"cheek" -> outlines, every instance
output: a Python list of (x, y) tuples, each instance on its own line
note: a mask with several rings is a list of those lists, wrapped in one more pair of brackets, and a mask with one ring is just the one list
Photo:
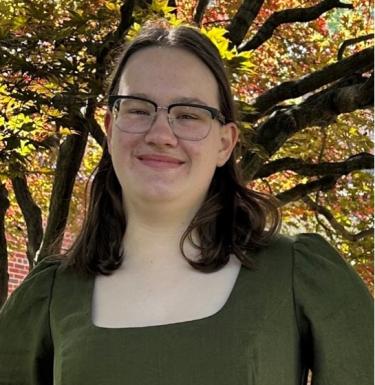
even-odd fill
[(136, 146), (137, 139), (138, 139), (135, 135), (131, 135), (124, 133), (117, 133), (112, 136), (111, 145), (112, 154), (118, 156), (122, 157), (129, 154), (132, 148)]
[(191, 144), (193, 145), (186, 146), (186, 151), (189, 155), (190, 159), (192, 163), (192, 167), (196, 170), (196, 172), (202, 175), (202, 177), (212, 174), (216, 168), (217, 164), (217, 144), (214, 140), (210, 140), (206, 142), (196, 142)]

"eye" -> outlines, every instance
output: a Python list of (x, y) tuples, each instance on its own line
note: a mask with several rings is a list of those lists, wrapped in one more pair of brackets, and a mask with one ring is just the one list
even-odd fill
[(195, 120), (200, 119), (199, 116), (189, 113), (190, 114), (186, 113), (181, 113), (176, 116), (176, 119), (181, 120)]
[(149, 117), (153, 112), (153, 105), (145, 101), (141, 101), (133, 99), (124, 99), (121, 101), (120, 108), (120, 113), (124, 116), (126, 116), (134, 118), (139, 117)]
[(126, 111), (127, 114), (138, 115), (150, 115), (150, 111), (149, 111), (145, 109), (135, 108), (133, 108)]
[(170, 112), (172, 117), (176, 120), (183, 122), (189, 123), (196, 122), (194, 123), (201, 122), (205, 122), (207, 119), (208, 114), (207, 111), (199, 107), (187, 105), (179, 105), (173, 107)]

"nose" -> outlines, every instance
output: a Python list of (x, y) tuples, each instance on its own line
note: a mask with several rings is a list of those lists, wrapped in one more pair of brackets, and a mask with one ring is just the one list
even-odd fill
[(149, 129), (146, 133), (144, 138), (146, 142), (150, 144), (162, 145), (177, 146), (178, 140), (173, 131), (168, 120), (168, 116), (167, 111), (163, 110), (158, 110), (155, 115), (154, 119)]

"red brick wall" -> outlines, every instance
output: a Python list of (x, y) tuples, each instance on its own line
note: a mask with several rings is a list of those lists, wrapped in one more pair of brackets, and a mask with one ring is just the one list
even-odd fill
[(9, 277), (8, 292), (9, 296), (21, 283), (29, 272), (29, 264), (25, 254), (18, 252), (13, 252), (8, 260), (8, 271)]

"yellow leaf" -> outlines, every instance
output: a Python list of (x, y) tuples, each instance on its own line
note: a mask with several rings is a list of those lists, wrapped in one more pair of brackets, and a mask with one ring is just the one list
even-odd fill
[(105, 6), (108, 10), (113, 11), (119, 11), (119, 6), (116, 4), (109, 2), (105, 2)]
[(20, 142), (20, 146), (17, 150), (17, 151), (20, 155), (25, 157), (31, 154), (35, 149), (35, 147), (26, 140), (21, 140)]
[(66, 128), (61, 128), (60, 127), (59, 132), (62, 136), (74, 135), (75, 134), (79, 135), (80, 133), (77, 131)]
[(201, 29), (201, 32), (208, 37), (211, 41), (218, 49), (220, 53), (221, 57), (225, 58), (232, 57), (230, 52), (228, 52), (229, 42), (229, 40), (224, 36), (227, 32), (228, 31), (224, 28), (220, 27), (215, 27), (209, 30), (208, 30), (204, 28)]
[(8, 95), (7, 89), (6, 85), (0, 85), (0, 94), (7, 95)]
[(134, 22), (128, 34), (129, 38), (133, 39), (134, 38), (138, 35), (141, 29), (141, 25), (138, 23)]
[(158, 13), (166, 14), (170, 13), (176, 9), (173, 7), (169, 7), (168, 4), (168, 0), (153, 0), (152, 4), (151, 5), (151, 10)]

